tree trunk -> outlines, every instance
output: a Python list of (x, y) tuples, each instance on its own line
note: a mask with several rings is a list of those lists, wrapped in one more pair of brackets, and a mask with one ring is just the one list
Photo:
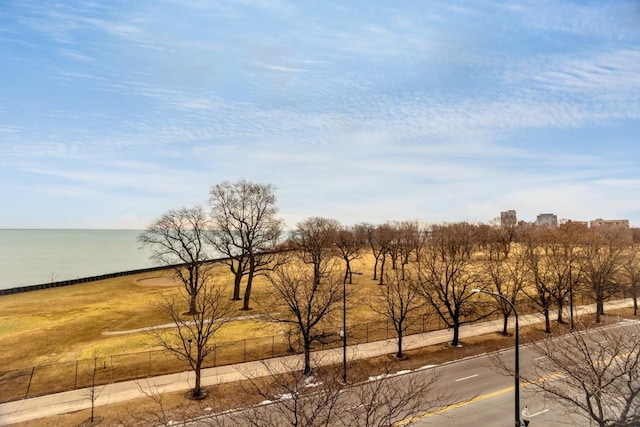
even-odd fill
[(453, 335), (453, 339), (451, 343), (451, 346), (457, 347), (459, 344), (459, 330), (460, 326), (457, 320), (455, 320), (454, 323), (453, 330), (454, 328)]
[(601, 321), (601, 316), (604, 315), (604, 303), (603, 299), (599, 296), (598, 296), (596, 304), (596, 315), (595, 322), (599, 324)]
[(243, 306), (242, 310), (250, 310), (250, 298), (252, 287), (252, 283), (255, 271), (255, 261), (251, 258), (250, 264), (244, 296)]
[(560, 300), (558, 300), (558, 308), (557, 323), (561, 324), (564, 323), (563, 318), (563, 309), (564, 305), (562, 301)]
[(187, 291), (189, 296), (189, 309), (188, 314), (193, 315), (197, 313), (197, 304), (198, 284), (198, 280), (194, 271), (194, 266), (189, 267), (188, 287)]
[(198, 360), (195, 361), (195, 384), (194, 388), (192, 392), (192, 397), (196, 399), (201, 397), (202, 393), (201, 386), (201, 373), (202, 363), (200, 355), (198, 353)]
[(545, 320), (545, 333), (549, 334), (550, 332), (551, 334), (550, 315), (548, 306), (543, 309), (543, 312)]
[(637, 298), (634, 294), (633, 300), (634, 314), (634, 316), (637, 316), (638, 307), (638, 303)]
[(314, 288), (320, 284), (320, 277), (321, 273), (320, 272), (320, 261), (314, 261), (313, 265), (314, 267), (313, 280), (313, 284)]
[(503, 313), (503, 328), (502, 335), (507, 336), (508, 334), (508, 321), (509, 315), (505, 313)]
[(311, 344), (305, 337), (304, 350), (304, 377), (308, 377), (312, 376), (313, 372), (312, 373), (310, 358), (311, 348)]
[(376, 256), (375, 257), (374, 267), (373, 269), (374, 273), (372, 279), (373, 280), (377, 280), (377, 271), (378, 267), (379, 255), (378, 255)]
[(402, 352), (403, 336), (402, 328), (400, 325), (398, 328), (397, 334), (398, 332), (398, 350), (396, 356), (396, 358), (401, 359), (404, 357)]
[(241, 299), (240, 295), (241, 287), (241, 283), (243, 276), (242, 272), (239, 268), (234, 274), (234, 282), (233, 295), (232, 300), (237, 301)]
[(344, 258), (346, 263), (346, 267), (344, 279), (345, 284), (348, 278), (349, 280), (349, 284), (352, 284), (351, 275), (351, 270), (350, 263), (348, 258)]
[(197, 313), (197, 296), (195, 292), (194, 292), (190, 294), (190, 300), (189, 315), (193, 315)]
[(384, 256), (383, 255), (382, 260), (380, 267), (380, 270), (379, 285), (381, 285), (383, 284), (383, 280), (384, 270), (386, 260), (386, 256)]

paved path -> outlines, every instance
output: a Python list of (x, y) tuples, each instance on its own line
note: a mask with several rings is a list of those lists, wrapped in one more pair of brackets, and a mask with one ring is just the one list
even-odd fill
[[(162, 329), (175, 328), (177, 324), (173, 323), (168, 323), (159, 325), (134, 329), (115, 331), (103, 331), (101, 335), (120, 335), (137, 333), (141, 332), (152, 331), (158, 329)], [(257, 318), (265, 316), (261, 314), (256, 314), (254, 315), (241, 316), (229, 318), (225, 318), (225, 321), (238, 321)], [(192, 325), (196, 323), (193, 320), (188, 322), (184, 322), (185, 325)], [(220, 322), (220, 319), (215, 320)], [(210, 322), (207, 319), (206, 323)]]
[[(75, 390), (0, 404), (0, 426), (12, 424), (90, 408), (91, 403), (87, 395), (87, 389)], [(193, 383), (193, 374), (191, 371), (148, 378), (141, 380), (116, 383), (105, 385), (94, 405), (98, 406), (121, 402), (146, 396), (139, 387), (150, 387), (161, 393), (188, 390)], [(249, 376), (254, 377), (266, 375), (283, 366), (299, 366), (301, 355), (294, 355), (284, 357), (205, 369), (202, 373), (202, 385), (206, 386), (243, 380)], [(398, 347), (394, 338), (370, 343), (348, 346), (348, 359), (365, 358), (394, 353)], [(452, 331), (447, 329), (404, 337), (403, 349), (408, 350), (448, 342), (452, 337)], [(502, 330), (502, 319), (465, 325), (460, 330), (460, 338), (482, 335)], [(314, 352), (313, 358), (315, 364), (335, 364), (342, 363), (342, 348)], [(518, 323), (522, 326), (543, 322), (542, 314), (521, 315)], [(605, 303), (605, 311), (632, 306), (632, 299)], [(577, 315), (595, 312), (595, 305), (575, 307)]]

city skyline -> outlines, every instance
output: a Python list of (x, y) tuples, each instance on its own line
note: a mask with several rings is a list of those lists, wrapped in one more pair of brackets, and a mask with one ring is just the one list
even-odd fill
[(209, 189), (216, 183), (243, 179), (275, 185), (281, 215), (290, 229), (309, 216), (332, 217), (346, 224), (413, 219), (429, 223), (462, 221), (487, 222), (507, 209), (516, 209), (519, 218), (535, 218), (540, 212), (555, 212), (559, 219), (629, 219), (631, 227), (640, 225), (640, 10), (636, 1), (407, 2), (298, 2), (279, 0), (109, 2), (74, 0), (59, 2), (33, 0), (0, 4), (0, 37), (2, 92), (0, 99), (0, 228), (143, 228), (169, 209), (207, 203)]

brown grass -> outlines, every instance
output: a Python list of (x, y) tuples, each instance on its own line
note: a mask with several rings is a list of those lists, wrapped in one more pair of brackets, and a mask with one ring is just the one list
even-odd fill
[[(0, 346), (3, 350), (3, 362), (0, 374), (0, 401), (24, 398), (28, 388), (28, 397), (80, 387), (85, 383), (87, 367), (95, 353), (104, 369), (99, 380), (103, 382), (120, 381), (145, 375), (179, 371), (184, 369), (184, 365), (172, 356), (160, 353), (157, 343), (145, 332), (122, 335), (104, 335), (108, 331), (121, 331), (171, 323), (154, 305), (161, 295), (176, 293), (181, 289), (168, 271), (120, 277), (96, 282), (10, 295), (0, 297)], [(209, 366), (253, 360), (285, 354), (288, 347), (284, 341), (282, 330), (272, 324), (253, 319), (228, 322), (216, 336), (217, 349), (215, 357), (207, 362)], [(363, 299), (378, 286), (372, 279), (372, 256), (366, 256), (361, 260), (355, 261), (353, 269), (364, 274), (354, 276), (352, 304), (348, 311), (348, 324), (380, 320), (368, 307)], [(237, 302), (234, 315), (241, 316), (261, 313), (259, 302), (269, 290), (266, 279), (259, 276), (254, 282), (252, 304), (254, 310), (240, 311), (241, 302)], [(389, 332), (382, 327), (374, 325), (351, 331), (354, 337), (359, 335), (363, 341), (386, 338)], [(215, 274), (221, 280), (229, 280), (231, 276), (226, 265), (216, 265)]]
[[(149, 342), (144, 334), (109, 336), (103, 335), (103, 331), (120, 331), (140, 328), (171, 322), (153, 305), (160, 295), (176, 293), (180, 285), (166, 286), (171, 279), (168, 272), (163, 274), (158, 272), (114, 278), (102, 281), (4, 296), (0, 297), (0, 346), (3, 350), (3, 370), (90, 358), (96, 352), (102, 356), (155, 349), (155, 342)], [(276, 334), (281, 332), (267, 325), (247, 321), (237, 321), (224, 326), (217, 337), (217, 341), (234, 341), (240, 337), (247, 338)], [(240, 311), (241, 303), (236, 304), (236, 317), (259, 313), (257, 302), (268, 291), (264, 277), (254, 280), (253, 293), (253, 311)], [(361, 305), (354, 308), (350, 315), (351, 319), (365, 319), (374, 317)], [(355, 276), (357, 288), (362, 289), (375, 286), (367, 275)], [(218, 277), (224, 280), (230, 277), (227, 267), (220, 265), (216, 269)], [(161, 286), (150, 286), (154, 281)]]

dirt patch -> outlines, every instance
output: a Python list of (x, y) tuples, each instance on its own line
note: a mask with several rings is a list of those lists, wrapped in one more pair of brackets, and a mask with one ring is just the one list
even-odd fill
[(146, 287), (170, 287), (179, 285), (181, 283), (177, 279), (168, 277), (157, 277), (155, 278), (150, 278), (140, 279), (136, 281), (136, 284)]

